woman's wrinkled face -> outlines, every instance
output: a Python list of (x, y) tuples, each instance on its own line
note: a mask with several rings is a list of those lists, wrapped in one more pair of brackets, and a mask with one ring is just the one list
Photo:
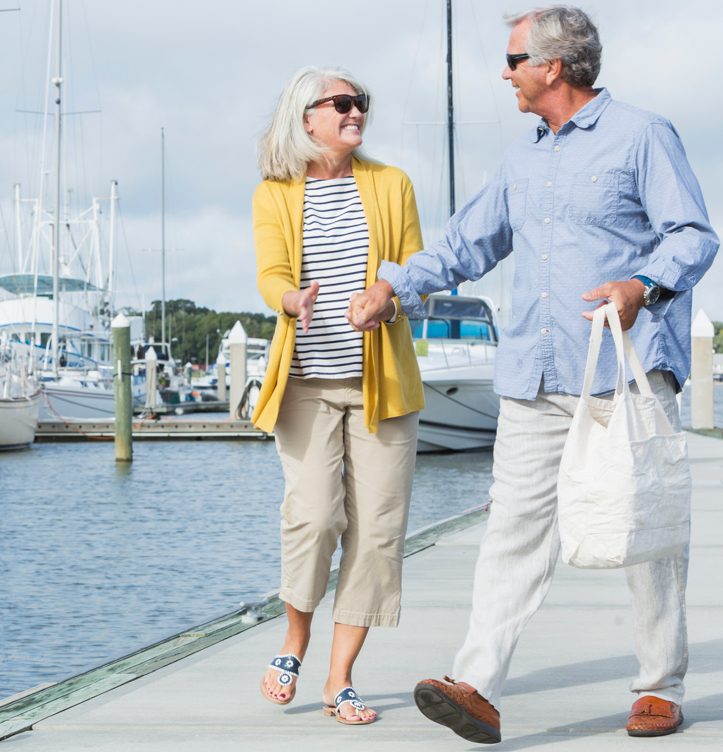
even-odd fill
[[(335, 109), (333, 102), (329, 101), (319, 105), (313, 110), (308, 111), (304, 117), (305, 129), (316, 142), (334, 152), (342, 155), (349, 154), (362, 144), (362, 131), (365, 115), (358, 110), (355, 105), (347, 114), (338, 113)], [(353, 96), (358, 94), (351, 85), (342, 81), (334, 81), (328, 86), (319, 99), (323, 99), (338, 94), (348, 94)]]

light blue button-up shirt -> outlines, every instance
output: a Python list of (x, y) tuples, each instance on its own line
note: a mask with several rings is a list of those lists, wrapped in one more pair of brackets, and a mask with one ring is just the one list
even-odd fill
[[(712, 263), (720, 243), (709, 222), (701, 192), (676, 131), (667, 119), (612, 100), (607, 90), (603, 89), (554, 134), (542, 120), (534, 132), (509, 149), (494, 179), (449, 220), (443, 239), (412, 257), (403, 267), (383, 261), (377, 276), (390, 282), (409, 316), (423, 317), (421, 295), (456, 287), (461, 281), (479, 279), (514, 250), (515, 262), (510, 323), (502, 333), (497, 353), (495, 387), (497, 394), (520, 399), (535, 399), (543, 376), (545, 391), (580, 395), (591, 323), (580, 314), (599, 305), (581, 300), (581, 294), (609, 281), (626, 280), (639, 273), (676, 292), (673, 298), (642, 309), (630, 334), (645, 370), (670, 370), (682, 386), (690, 370), (691, 290)], [(606, 331), (593, 390), (594, 394), (614, 390), (617, 370), (612, 340)]]

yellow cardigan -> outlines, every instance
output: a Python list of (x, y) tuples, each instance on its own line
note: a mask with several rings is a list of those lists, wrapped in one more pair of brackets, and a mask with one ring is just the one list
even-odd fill
[[(253, 200), (253, 220), (257, 267), (257, 285), (266, 303), (278, 312), (277, 324), (270, 349), (267, 370), (252, 419), (257, 427), (267, 432), (273, 431), (283, 398), (295, 345), (296, 319), (285, 314), (281, 303), (285, 292), (299, 289), (302, 259), (303, 211), (305, 179), (296, 181), (264, 181), (256, 189)], [(409, 178), (399, 169), (354, 158), (352, 168), (368, 223), (369, 241), (367, 286), (375, 282), (381, 259), (402, 264), (414, 253), (423, 247), (414, 191)], [(420, 410), (424, 407), (423, 388), (407, 319), (401, 316), (397, 322), (364, 333), (362, 382), (365, 423), (371, 432), (376, 432), (378, 421)]]

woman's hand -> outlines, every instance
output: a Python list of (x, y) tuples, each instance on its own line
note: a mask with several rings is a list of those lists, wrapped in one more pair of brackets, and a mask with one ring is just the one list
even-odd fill
[(285, 293), (282, 298), (282, 303), (285, 313), (290, 316), (298, 318), (304, 332), (307, 333), (313, 317), (314, 306), (320, 287), (318, 281), (312, 281), (309, 287), (299, 291), (289, 291)]

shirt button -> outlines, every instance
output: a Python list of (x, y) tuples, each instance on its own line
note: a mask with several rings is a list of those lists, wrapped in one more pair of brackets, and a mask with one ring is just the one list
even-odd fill
[(546, 292), (541, 292), (540, 298), (545, 299), (548, 297), (548, 293)]
[(546, 187), (552, 187), (553, 183), (551, 180), (549, 180), (545, 182)]
[(550, 330), (548, 327), (542, 327), (540, 331), (542, 335), (544, 335), (549, 334)]
[(546, 224), (550, 224), (551, 220), (551, 218), (547, 217), (544, 218), (544, 223)]
[(542, 254), (541, 256), (541, 260), (543, 261), (547, 261), (549, 257), (548, 254)]
[(555, 145), (553, 150), (556, 152), (559, 152), (561, 149), (562, 148), (558, 145)]
[(591, 182), (597, 182), (598, 178), (596, 175), (593, 175), (591, 178)]

